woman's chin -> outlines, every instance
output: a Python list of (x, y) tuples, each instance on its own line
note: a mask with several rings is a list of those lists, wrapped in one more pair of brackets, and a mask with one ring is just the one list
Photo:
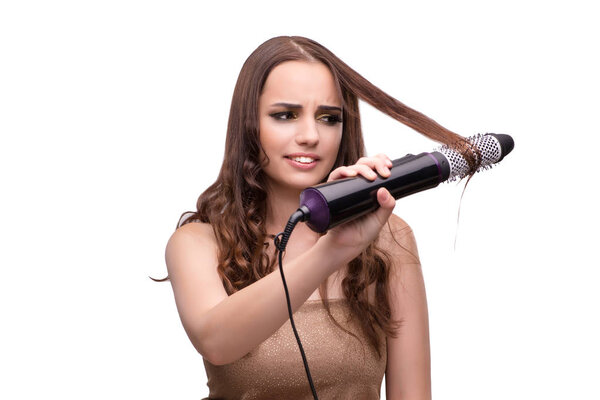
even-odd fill
[(324, 178), (314, 177), (307, 177), (309, 176), (302, 177), (298, 177), (294, 179), (296, 177), (290, 176), (288, 180), (282, 181), (275, 181), (271, 186), (274, 190), (293, 191), (298, 192), (298, 194), (308, 187), (315, 186), (321, 183)]

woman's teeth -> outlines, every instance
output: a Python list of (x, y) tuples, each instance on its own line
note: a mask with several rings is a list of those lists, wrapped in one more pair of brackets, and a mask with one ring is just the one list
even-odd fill
[(311, 163), (315, 161), (313, 158), (309, 157), (289, 157), (293, 160), (297, 162), (309, 164), (307, 163)]

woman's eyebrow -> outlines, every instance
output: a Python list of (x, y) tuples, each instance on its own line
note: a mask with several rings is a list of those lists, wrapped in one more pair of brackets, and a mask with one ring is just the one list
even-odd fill
[(343, 112), (341, 111), (343, 110), (339, 107), (337, 106), (333, 106), (321, 105), (317, 108), (320, 110), (335, 111)]
[[(278, 103), (271, 104), (271, 106), (278, 106), (293, 109), (299, 109), (303, 108), (302, 105), (282, 102), (278, 102)], [(321, 105), (317, 108), (320, 110), (337, 111), (341, 112), (342, 110), (341, 108), (337, 106)]]

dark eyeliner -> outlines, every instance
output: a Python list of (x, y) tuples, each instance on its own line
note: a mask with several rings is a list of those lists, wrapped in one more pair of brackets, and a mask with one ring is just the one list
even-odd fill
[(335, 124), (343, 122), (341, 116), (333, 114), (325, 114), (318, 117), (320, 118), (325, 117), (329, 120), (323, 122), (329, 125), (335, 125)]
[[(282, 111), (278, 112), (275, 112), (268, 115), (278, 121), (288, 121), (294, 119), (296, 116), (294, 112), (292, 111)], [(280, 118), (284, 116), (288, 117), (286, 118)]]

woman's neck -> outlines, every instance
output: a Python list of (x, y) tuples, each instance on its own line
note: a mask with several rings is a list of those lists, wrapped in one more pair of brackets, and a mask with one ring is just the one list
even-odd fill
[[(301, 191), (292, 189), (286, 190), (274, 190), (270, 187), (267, 191), (267, 205), (266, 228), (267, 234), (276, 235), (284, 230), (290, 217), (299, 207), (299, 199)], [(312, 230), (304, 223), (300, 223), (295, 226), (294, 232), (288, 243), (288, 250), (291, 248), (302, 249), (306, 249), (313, 244), (319, 239), (320, 235)]]
[(298, 209), (299, 205), (299, 198), (301, 191), (293, 189), (286, 190), (271, 188), (267, 188), (267, 209), (266, 224), (267, 232), (271, 234), (276, 234), (284, 229), (287, 222), (292, 213)]

